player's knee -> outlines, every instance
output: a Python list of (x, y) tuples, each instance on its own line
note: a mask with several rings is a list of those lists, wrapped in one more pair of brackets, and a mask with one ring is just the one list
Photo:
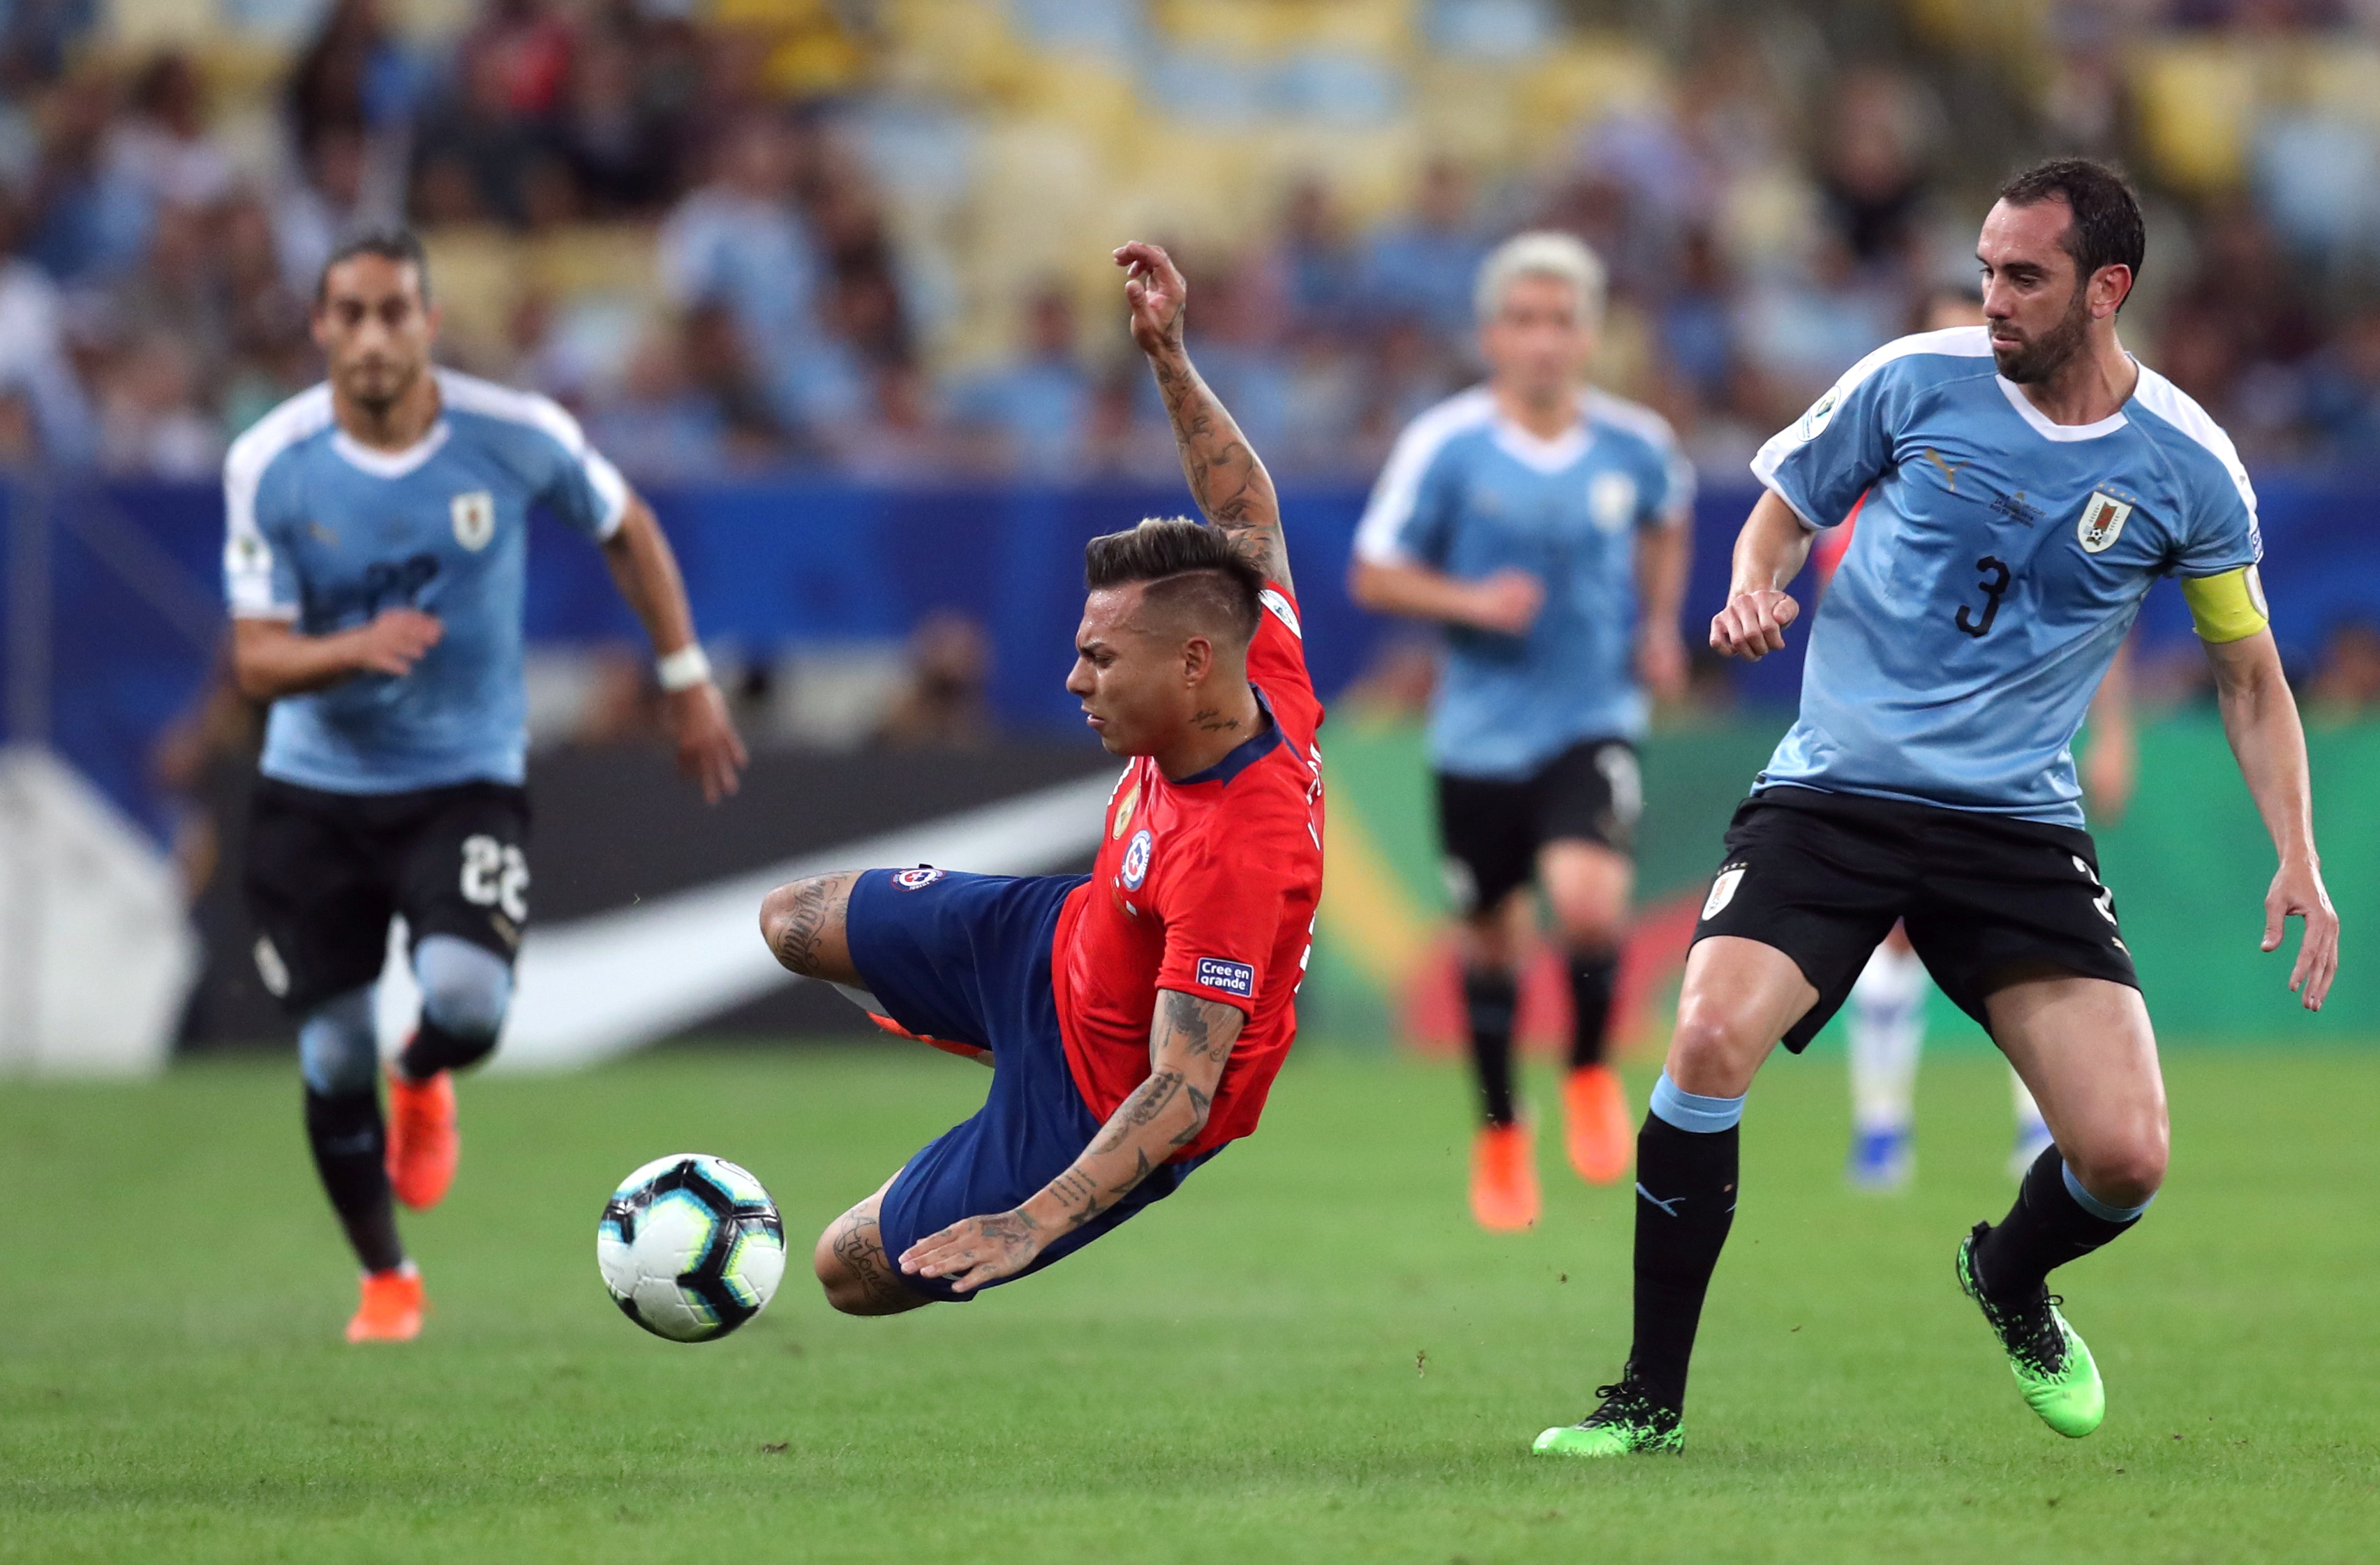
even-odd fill
[(301, 1074), (308, 1086), (319, 1096), (334, 1098), (373, 1090), (379, 1066), (372, 989), (367, 987), (337, 997), (316, 1008), (301, 1025), (298, 1037)]
[(1715, 1001), (1690, 997), (1682, 1002), (1668, 1060), (1670, 1078), (1686, 1090), (1738, 1096), (1769, 1040), (1757, 1036), (1761, 1029), (1757, 1022)]
[(2114, 1207), (2134, 1207), (2145, 1204), (2160, 1187), (2168, 1167), (2168, 1147), (2166, 1134), (2143, 1132), (2131, 1136), (2113, 1138), (2094, 1146), (2060, 1151), (2077, 1182), (2095, 1198)]
[(493, 953), (468, 941), (451, 936), (430, 936), (419, 942), (415, 953), (415, 971), (421, 989), (423, 1015), (442, 1030), (458, 1039), (492, 1041), (501, 1027), (513, 992), (510, 966)]

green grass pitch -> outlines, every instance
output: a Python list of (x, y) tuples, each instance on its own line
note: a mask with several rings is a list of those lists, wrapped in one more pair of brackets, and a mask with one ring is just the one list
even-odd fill
[[(435, 1304), (425, 1338), (405, 1348), (341, 1343), (353, 1278), (307, 1163), (288, 1064), (205, 1063), (146, 1087), (8, 1086), (0, 1096), (0, 1559), (55, 1561), (1214, 1560), (2198, 1561), (2369, 1559), (2380, 1553), (2380, 1335), (2370, 1115), (2380, 1063), (2362, 1052), (2178, 1053), (2169, 1062), (2178, 1151), (2168, 1189), (2140, 1233), (2063, 1278), (2071, 1315), (2107, 1374), (2111, 1413), (2096, 1437), (2068, 1443), (2034, 1421), (1950, 1268), (1964, 1225), (2006, 1206), (2007, 1089), (1996, 1062), (1947, 1050), (1925, 1067), (1919, 1189), (1898, 1200), (1853, 1196), (1839, 1183), (1845, 1117), (1840, 1059), (1776, 1062), (1752, 1099), (1743, 1206), (1707, 1312), (1683, 1456), (1592, 1467), (1528, 1458), (1536, 1430), (1578, 1416), (1625, 1352), (1628, 1195), (1581, 1187), (1545, 1152), (1548, 1220), (1525, 1237), (1477, 1233), (1464, 1217), (1465, 1088), (1451, 1068), (1313, 1052), (1283, 1075), (1263, 1132), (1207, 1168), (1176, 1197), (1053, 1271), (968, 1304), (879, 1322), (832, 1316), (800, 1265), (817, 1228), (979, 1099), (986, 1078), (969, 1064), (893, 1044), (784, 1053), (674, 1052), (571, 1078), (467, 1083), (463, 1175), (444, 1208), (407, 1223)], [(771, 1310), (722, 1344), (680, 1347), (638, 1333), (605, 1299), (592, 1260), (594, 1221), (613, 1181), (651, 1156), (686, 1148), (725, 1154), (759, 1171), (783, 1205), (797, 1260)]]

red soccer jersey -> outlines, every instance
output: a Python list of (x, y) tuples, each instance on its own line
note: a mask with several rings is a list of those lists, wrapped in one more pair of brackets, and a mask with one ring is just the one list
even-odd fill
[(1106, 1120), (1150, 1074), (1149, 1037), (1159, 989), (1175, 989), (1233, 1006), (1247, 1015), (1214, 1097), (1205, 1130), (1172, 1160), (1201, 1155), (1253, 1131), (1295, 1031), (1294, 997), (1307, 961), (1322, 880), (1323, 807), (1320, 757), (1314, 736), (1324, 717), (1304, 660), (1297, 608), (1282, 589), (1268, 588), (1247, 668), (1272, 725), (1205, 772), (1169, 782), (1149, 757), (1135, 757), (1111, 795), (1091, 880), (1069, 896), (1058, 923), (1052, 955), (1053, 986), (1065, 1050), (1075, 1085), (1094, 1114)]

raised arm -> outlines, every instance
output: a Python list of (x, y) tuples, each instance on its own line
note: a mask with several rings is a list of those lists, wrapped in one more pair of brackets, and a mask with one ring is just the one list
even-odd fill
[(1785, 501), (1773, 491), (1762, 493), (1735, 544), (1729, 601), (1710, 625), (1709, 645), (1723, 655), (1755, 660), (1784, 648), (1783, 631), (1799, 616), (1798, 603), (1783, 590), (1805, 564), (1813, 536)]
[(1183, 341), (1186, 281), (1162, 248), (1135, 241), (1114, 251), (1115, 262), (1127, 270), (1126, 293), (1134, 338), (1150, 362), (1175, 435), (1184, 474), (1195, 499), (1208, 522), (1229, 535), (1243, 554), (1270, 580), (1293, 590), (1275, 488), (1269, 475), (1232, 419), (1192, 365)]
[(2265, 924), (2261, 948), (2268, 952), (2280, 947), (2288, 917), (2302, 917), (2305, 929), (2289, 983), (2307, 1010), (2319, 1011), (2335, 977), (2338, 959), (2339, 924), (2323, 881), (2313, 830), (2309, 768), (2300, 716), (2269, 628), (2238, 639), (2203, 644), (2216, 678), (2218, 700), (2226, 733), (2246, 784), (2276, 847), (2280, 864), (2265, 900)]
[(1238, 1009), (1184, 992), (1160, 989), (1151, 1029), (1149, 1075), (1118, 1108), (1095, 1139), (1066, 1171), (1019, 1207), (1008, 1212), (970, 1218), (918, 1241), (895, 1259), (905, 1274), (950, 1279), (953, 1291), (963, 1293), (1023, 1270), (1057, 1237), (1092, 1222), (1121, 1201), (1167, 1159), (1196, 1139), (1207, 1124), (1209, 1106), (1245, 1017)]
[(662, 673), (667, 715), (681, 772), (699, 786), (708, 803), (735, 793), (747, 756), (696, 640), (691, 611), (673, 550), (648, 503), (632, 494), (620, 525), (602, 542), (603, 552), (618, 590), (643, 625)]

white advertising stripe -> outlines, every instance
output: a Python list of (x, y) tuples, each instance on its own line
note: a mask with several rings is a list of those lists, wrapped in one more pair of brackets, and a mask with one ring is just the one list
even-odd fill
[[(519, 957), (516, 1001), (491, 1070), (555, 1070), (587, 1065), (657, 1041), (797, 979), (778, 965), (758, 934), (758, 906), (768, 891), (792, 879), (840, 869), (936, 865), (990, 874), (1045, 873), (1095, 850), (1114, 777), (1103, 772), (959, 814), (819, 852), (603, 915), (530, 930)], [(400, 966), (382, 980), (384, 992), (403, 974)]]

